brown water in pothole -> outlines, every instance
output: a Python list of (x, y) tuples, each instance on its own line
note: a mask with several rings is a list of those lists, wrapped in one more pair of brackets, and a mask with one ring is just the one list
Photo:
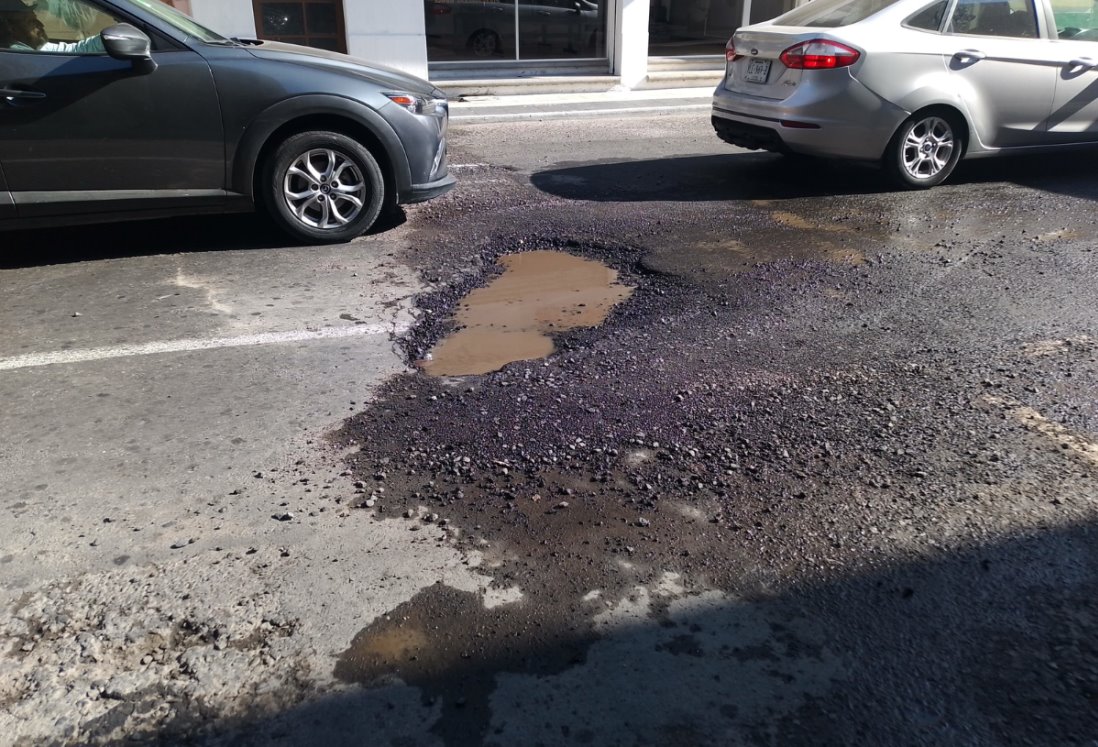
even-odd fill
[(472, 291), (460, 305), (454, 319), (458, 330), (437, 345), (420, 365), (429, 374), (435, 376), (475, 375), (495, 371), (512, 362), (546, 357), (556, 350), (550, 334), (600, 325), (615, 306), (629, 297), (633, 289), (617, 282), (617, 272), (598, 262), (555, 251), (533, 251), (504, 257), (500, 260), (505, 272), (485, 287)]

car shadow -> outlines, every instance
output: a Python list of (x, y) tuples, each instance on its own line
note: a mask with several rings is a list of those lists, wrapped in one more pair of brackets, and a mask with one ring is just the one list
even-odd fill
[[(79, 226), (19, 230), (0, 233), (0, 270), (159, 254), (212, 252), (296, 247), (308, 248), (280, 231), (266, 216), (258, 213), (240, 213), (137, 220)], [(381, 214), (366, 236), (382, 234), (407, 222), (406, 214), (401, 207), (391, 207)]]
[[(180, 743), (197, 723), (233, 744), (426, 744), (426, 725), (448, 747), (490, 744), (637, 744), (660, 745), (792, 744), (1082, 744), (1098, 733), (1098, 653), (1090, 627), (1098, 610), (1094, 524), (1025, 532), (977, 545), (898, 560), (877, 559), (875, 569), (774, 592), (718, 600), (706, 594), (622, 626), (611, 626), (589, 646), (578, 626), (556, 639), (533, 626), (507, 645), (507, 655), (494, 660), (475, 653), (442, 664), (417, 688), (394, 678), (372, 689), (351, 689), (319, 697), (271, 716), (210, 723), (206, 714), (178, 712), (175, 721), (141, 744)], [(544, 661), (572, 661), (571, 669), (541, 672)], [(114, 706), (123, 714), (148, 704), (132, 701)], [(575, 646), (586, 650), (579, 658), (564, 650)], [(106, 714), (101, 725), (125, 722)], [(430, 656), (426, 640), (418, 654)], [(82, 726), (95, 735), (97, 723)]]
[[(690, 156), (569, 166), (533, 173), (530, 181), (539, 190), (565, 199), (614, 202), (677, 201), (685, 202), (772, 199), (848, 194), (861, 194), (886, 191), (888, 186), (874, 168), (861, 164), (759, 152)], [(825, 173), (826, 179), (804, 178)]]
[[(844, 195), (867, 195), (901, 192), (875, 164), (753, 152), (563, 166), (534, 173), (530, 181), (540, 191), (566, 199), (605, 202), (710, 202), (807, 198)], [(962, 162), (945, 186), (955, 185), (1004, 182), (1087, 199), (1098, 199), (1098, 187), (1092, 179), (1096, 155), (1078, 152), (1037, 156), (1013, 156)]]

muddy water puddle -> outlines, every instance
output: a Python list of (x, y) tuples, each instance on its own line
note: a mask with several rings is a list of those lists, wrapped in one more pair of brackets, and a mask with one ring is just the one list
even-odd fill
[(488, 285), (470, 293), (460, 305), (454, 317), (456, 331), (437, 345), (419, 366), (432, 376), (457, 376), (482, 374), (497, 370), (509, 363), (546, 357), (556, 350), (551, 334), (600, 325), (612, 310), (631, 295), (633, 289), (617, 282), (617, 272), (601, 263), (556, 251), (533, 251), (504, 257), (499, 261), (506, 270)]

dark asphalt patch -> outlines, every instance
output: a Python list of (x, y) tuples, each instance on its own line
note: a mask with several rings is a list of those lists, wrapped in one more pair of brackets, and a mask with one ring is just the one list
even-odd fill
[[(425, 272), (441, 272), (439, 257), (462, 258), (446, 286), (420, 302), (427, 318), (406, 340), (415, 358), (446, 331), (445, 317), (466, 290), (482, 282), (494, 257), (517, 246), (559, 246), (609, 262), (637, 287), (635, 297), (599, 328), (560, 336), (554, 357), (454, 382), (410, 374), (392, 381), (375, 405), (349, 422), (338, 440), (359, 450), (350, 460), (355, 475), (387, 487), (377, 515), (386, 521), (422, 506), (447, 520), (453, 543), (489, 559), (482, 567), (499, 588), (522, 588), (521, 608), (486, 613), (494, 634), (478, 642), (485, 662), (454, 667), (450, 645), (424, 645), (421, 664), (382, 658), (359, 670), (347, 662), (390, 628), (381, 621), (363, 631), (341, 663), (341, 675), (364, 683), (405, 676), (446, 703), (436, 730), (450, 745), (490, 743), (491, 684), (516, 667), (518, 652), (569, 651), (546, 666), (561, 678), (599, 663), (561, 665), (620, 639), (614, 633), (587, 636), (592, 591), (610, 609), (674, 573), (688, 599), (715, 590), (767, 615), (773, 633), (738, 655), (823, 664), (838, 659), (838, 682), (824, 692), (790, 687), (786, 701), (762, 705), (713, 685), (696, 693), (697, 706), (736, 734), (794, 742), (904, 744), (895, 735), (917, 734), (919, 743), (1081, 740), (1098, 729), (1092, 698), (1098, 683), (1096, 651), (1075, 634), (1095, 619), (1093, 543), (1086, 531), (1040, 531), (1041, 521), (1072, 522), (1095, 497), (1094, 467), (987, 405), (987, 393), (1028, 405), (1081, 434), (1098, 430), (1098, 370), (1093, 353), (1078, 345), (1045, 358), (1028, 355), (1022, 341), (1057, 331), (1051, 310), (1037, 307), (1022, 334), (1009, 323), (1026, 290), (1003, 288), (1019, 271), (1004, 266), (1005, 245), (993, 237), (957, 239), (934, 250), (930, 235), (905, 232), (909, 256), (887, 245), (888, 262), (862, 266), (809, 259), (766, 261), (742, 271), (694, 274), (692, 253), (669, 239), (687, 219), (637, 220), (633, 246), (608, 236), (630, 234), (615, 216), (600, 234), (594, 217), (547, 202), (531, 236), (514, 229), (510, 208), (495, 208), (485, 240), (462, 253), (443, 236), (426, 231), (439, 245)], [(681, 629), (636, 653), (638, 669), (671, 677), (697, 672), (724, 643), (697, 645)], [(434, 588), (400, 609), (400, 615), (452, 630), (457, 641), (470, 641), (469, 595)], [(1056, 262), (1093, 274), (1093, 255), (1072, 250), (1050, 258), (1021, 246), (1011, 257), (1051, 274)], [(1003, 686), (1002, 661), (1010, 650), (1010, 674), (1043, 667), (1029, 699), (982, 695)], [(749, 688), (781, 692), (788, 670), (752, 672)], [(745, 226), (773, 220), (770, 206), (742, 207)], [(664, 598), (645, 613), (657, 630), (671, 602)], [(1045, 635), (1060, 641), (1055, 653), (1032, 644)], [(872, 257), (877, 237), (852, 239)], [(719, 731), (700, 744), (721, 744)], [(946, 283), (933, 272), (950, 267)], [(662, 273), (649, 269), (656, 253)]]

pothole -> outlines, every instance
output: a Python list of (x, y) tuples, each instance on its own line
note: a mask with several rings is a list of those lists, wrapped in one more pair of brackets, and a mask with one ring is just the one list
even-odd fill
[(601, 263), (562, 252), (541, 250), (505, 256), (500, 261), (506, 271), (486, 286), (472, 291), (460, 304), (454, 318), (456, 331), (437, 345), (419, 365), (431, 376), (457, 376), (482, 374), (498, 370), (509, 363), (546, 357), (556, 350), (551, 334), (600, 325), (613, 309), (632, 294), (633, 288), (617, 282), (617, 271)]

